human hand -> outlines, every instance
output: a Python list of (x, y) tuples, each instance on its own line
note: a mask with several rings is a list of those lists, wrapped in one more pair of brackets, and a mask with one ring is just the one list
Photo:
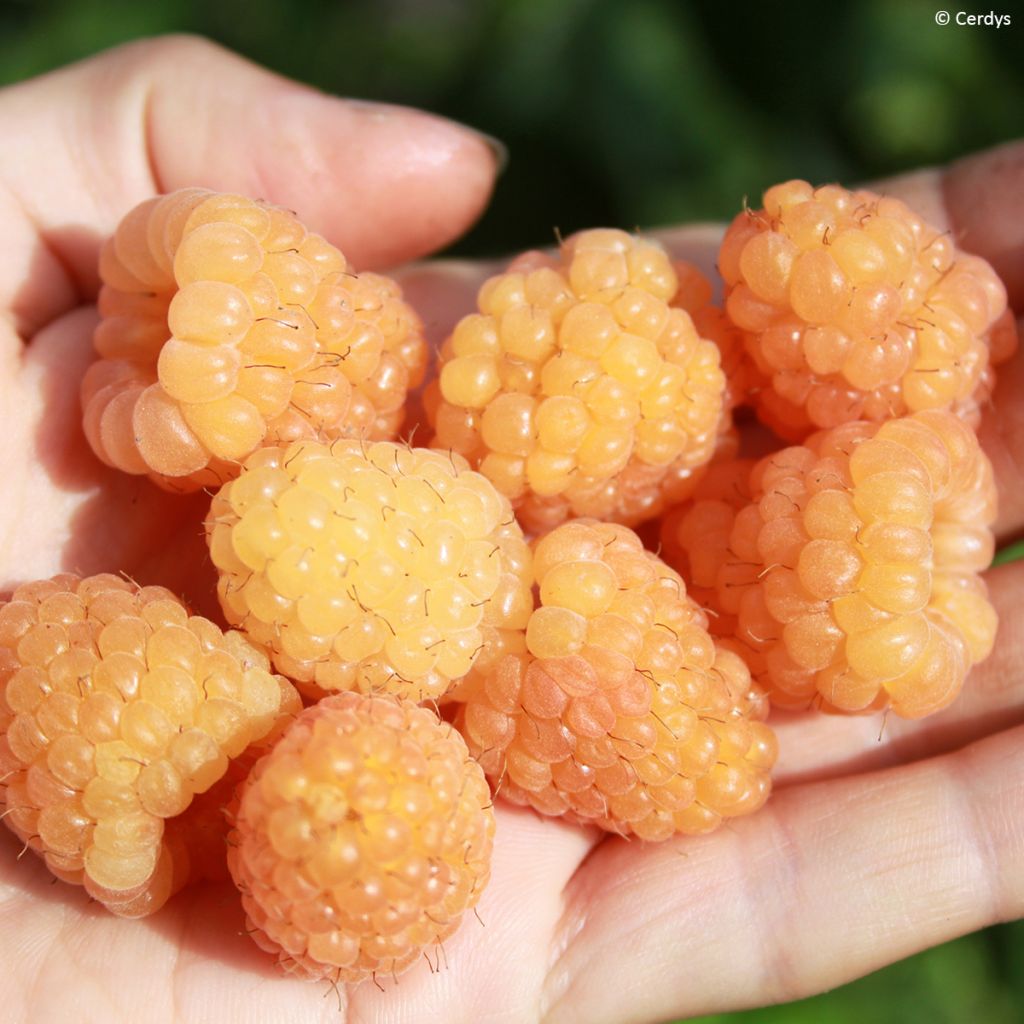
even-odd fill
[[(6, 834), (0, 842), (0, 999), (14, 1019), (435, 1021), (645, 1021), (792, 998), (833, 985), (954, 935), (1024, 912), (1021, 723), (1024, 686), (1013, 674), (1024, 567), (1006, 566), (989, 574), (1003, 626), (996, 654), (974, 674), (957, 705), (923, 724), (887, 720), (879, 742), (879, 720), (778, 716), (782, 753), (776, 794), (763, 812), (709, 835), (644, 847), (500, 805), (493, 878), (478, 911), (445, 946), (436, 976), (423, 964), (380, 992), (369, 983), (324, 998), (324, 988), (280, 977), (245, 935), (238, 899), (229, 885), (183, 892), (155, 917), (138, 923), (114, 919), (70, 887), (50, 884), (46, 869)], [(13, 142), (0, 166), (9, 242), (0, 256), (0, 300), (9, 313), (0, 383), (9, 503), (0, 516), (0, 586), (58, 571), (126, 570), (143, 582), (163, 582), (212, 613), (212, 580), (199, 533), (204, 497), (175, 498), (96, 464), (79, 432), (78, 382), (90, 359), (97, 246), (128, 208), (152, 193), (195, 183), (257, 195), (295, 208), (363, 267), (406, 259), (459, 233), (486, 199), (493, 167), (485, 146), (452, 127), (404, 113), (340, 104), (271, 79), (204, 43), (168, 41), (134, 47), (0, 94), (0, 124)], [(1020, 359), (1004, 368), (984, 437), (1004, 489), (1000, 532), (1012, 537), (1024, 522), (1024, 410), (1013, 411), (1023, 372)], [(945, 216), (939, 190), (949, 193), (954, 228), (967, 229), (966, 246), (993, 257), (991, 230), (969, 206), (997, 172), (981, 157), (953, 186), (928, 178), (897, 186), (934, 222)], [(437, 339), (470, 304), (483, 267), (442, 264), (408, 269), (403, 283)], [(721, 229), (672, 231), (665, 238), (676, 254), (710, 266)], [(1003, 241), (1006, 275), (1019, 310), (1024, 284), (1024, 229)], [(1019, 151), (1016, 177), (1002, 180), (1008, 201), (1024, 181)]]

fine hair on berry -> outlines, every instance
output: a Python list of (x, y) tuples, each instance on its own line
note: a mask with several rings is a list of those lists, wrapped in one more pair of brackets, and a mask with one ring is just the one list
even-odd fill
[(777, 748), (773, 732), (759, 719), (764, 705), (740, 656), (716, 646), (708, 632), (706, 615), (687, 595), (681, 578), (656, 556), (644, 550), (636, 533), (620, 525), (577, 519), (535, 541), (533, 569), (538, 598), (520, 645), (487, 653), (452, 694), (459, 703), (455, 723), (502, 796), (546, 814), (597, 826), (621, 835), (659, 841), (674, 834), (710, 832), (725, 818), (753, 812), (767, 799)]
[(356, 274), (338, 249), (307, 229), (291, 211), (240, 196), (186, 188), (142, 203), (127, 214), (100, 254), (100, 321), (93, 340), (99, 359), (86, 373), (81, 390), (84, 432), (95, 453), (105, 463), (128, 473), (149, 475), (164, 488), (181, 491), (219, 483), (237, 474), (239, 461), (261, 445), (285, 444), (302, 437), (394, 438), (402, 424), (407, 393), (422, 381), (428, 355), (421, 323), (393, 280), (373, 273)]
[(294, 707), (295, 693), (286, 680), (270, 673), (268, 657), (236, 632), (225, 633), (208, 619), (190, 615), (180, 600), (162, 587), (137, 587), (116, 576), (64, 576), (20, 586), (0, 609), (0, 774), (6, 778), (4, 822), (63, 880), (84, 885), (91, 896), (120, 916), (152, 914), (188, 878), (187, 843), (164, 843), (164, 822), (185, 812), (195, 794), (206, 792), (227, 772), (229, 761), (273, 729), (283, 708)]

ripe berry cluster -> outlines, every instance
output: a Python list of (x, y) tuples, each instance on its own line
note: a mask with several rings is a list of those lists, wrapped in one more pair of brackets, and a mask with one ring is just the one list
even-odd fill
[(510, 498), (525, 529), (539, 532), (571, 517), (590, 516), (634, 525), (659, 513), (666, 503), (686, 496), (696, 471), (709, 461), (729, 421), (721, 416), (725, 380), (716, 346), (698, 334), (686, 310), (669, 304), (679, 287), (675, 271), (661, 247), (621, 231), (593, 230), (574, 235), (561, 246), (559, 263), (540, 253), (527, 253), (482, 286), (478, 312), (461, 319), (441, 350), (439, 375), (428, 391), (428, 413), (435, 428), (434, 445), (461, 452)]
[(785, 438), (799, 440), (812, 430), (858, 419), (881, 421), (920, 410), (950, 408), (976, 426), (980, 404), (992, 390), (991, 364), (1008, 355), (1014, 344), (1015, 330), (1002, 283), (987, 262), (957, 250), (949, 234), (932, 228), (898, 199), (831, 186), (816, 189), (804, 181), (790, 181), (767, 190), (762, 210), (741, 212), (727, 230), (718, 264), (727, 292), (726, 311), (731, 321), (745, 332), (748, 352), (765, 381), (754, 402), (763, 418)]
[[(958, 249), (901, 203), (868, 193), (788, 181), (732, 222), (719, 252), (725, 304), (714, 306), (710, 281), (650, 240), (603, 228), (567, 238), (556, 254), (526, 253), (489, 281), (443, 345), (423, 402), (434, 434), (428, 449), (397, 442), (409, 396), (426, 375), (427, 353), (418, 317), (389, 278), (354, 271), (341, 253), (286, 211), (255, 200), (189, 188), (133, 209), (101, 252), (97, 359), (82, 381), (83, 430), (99, 460), (176, 492), (212, 488), (205, 530), (225, 627), (194, 615), (170, 592), (107, 575), (21, 585), (0, 610), (0, 816), (51, 869), (124, 917), (152, 913), (193, 879), (234, 879), (255, 941), (291, 973), (346, 982), (403, 970), (452, 933), (487, 885), (496, 826), (491, 791), (543, 814), (649, 841), (709, 831), (767, 800), (778, 742), (766, 721), (771, 705), (851, 715), (886, 708), (910, 718), (945, 708), (992, 646), (997, 622), (981, 574), (992, 558), (996, 493), (991, 468), (971, 429), (1016, 338), (1003, 287), (987, 263)], [(758, 461), (742, 457), (733, 418), (754, 413), (783, 440)], [(663, 560), (630, 528), (660, 518)]]
[(105, 463), (129, 473), (146, 473), (175, 490), (196, 489), (237, 475), (239, 461), (259, 447), (307, 437), (395, 437), (402, 422), (407, 391), (421, 382), (428, 356), (419, 319), (391, 280), (374, 274), (353, 274), (343, 254), (317, 234), (310, 234), (292, 212), (234, 195), (187, 189), (145, 202), (130, 212), (101, 252), (100, 324), (94, 339), (99, 358), (82, 381), (83, 426), (92, 448)]

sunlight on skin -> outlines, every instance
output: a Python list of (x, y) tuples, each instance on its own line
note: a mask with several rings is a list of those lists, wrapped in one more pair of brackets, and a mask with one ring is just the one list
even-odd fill
[[(924, 723), (780, 715), (780, 790), (762, 813), (700, 838), (681, 837), (659, 846), (628, 843), (501, 805), (493, 877), (478, 910), (445, 946), (438, 974), (423, 960), (404, 977), (340, 990), (282, 978), (243, 932), (243, 916), (231, 886), (208, 886), (181, 894), (151, 920), (130, 923), (109, 917), (71, 886), (51, 885), (46, 869), (0, 829), (0, 1002), (15, 1019), (300, 1022), (600, 1022), (644, 1021), (787, 999), (819, 991), (955, 935), (1024, 913), (1024, 742), (1020, 643), (1024, 566), (1008, 565), (989, 574), (1004, 624), (997, 651), (974, 675), (958, 704)], [(142, 582), (164, 582), (212, 615), (212, 579), (200, 537), (203, 497), (180, 499), (98, 465), (78, 431), (78, 379), (90, 356), (97, 244), (130, 206), (157, 190), (196, 184), (259, 195), (290, 207), (343, 248), (357, 267), (411, 260), (462, 232), (486, 203), (495, 167), (486, 142), (443, 121), (392, 108), (335, 101), (285, 82), (202, 42), (172, 39), (130, 47), (0, 93), (0, 129), (13, 143), (0, 163), (0, 208), (7, 230), (0, 260), (0, 408), (5, 436), (1, 453), (0, 588), (60, 570), (126, 570)], [(998, 265), (1018, 303), (1024, 290), (1024, 215), (1011, 224), (972, 203), (993, 181), (1024, 202), (1024, 146), (958, 164), (947, 178), (930, 171), (887, 186), (939, 221), (947, 199), (957, 236)], [(1024, 404), (1013, 399), (1024, 364), (1019, 356), (1004, 374), (983, 434), (1005, 490), (999, 528), (1007, 539), (1024, 527)], [(480, 280), (498, 267), (449, 262), (411, 265), (400, 275), (435, 344), (472, 304)], [(711, 271), (721, 226), (700, 226), (661, 233), (673, 252)], [(302, 125), (297, 162), (282, 161), (267, 117)], [(262, 120), (247, 117), (256, 96)]]

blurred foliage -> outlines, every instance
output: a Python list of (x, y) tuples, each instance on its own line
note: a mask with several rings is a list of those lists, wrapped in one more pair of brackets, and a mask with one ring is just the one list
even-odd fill
[(997, 566), (1011, 561), (1024, 560), (1024, 541), (1018, 541), (1003, 548), (997, 552), (993, 561), (993, 566)]
[[(632, 227), (727, 218), (774, 181), (794, 176), (849, 183), (943, 161), (1024, 135), (1023, 11), (1004, 30), (935, 25), (935, 0), (765, 4), (683, 3), (672, 0), (291, 0), (286, 4), (226, 0), (0, 0), (0, 84), (17, 81), (137, 37), (177, 31), (198, 32), (280, 72), (334, 93), (416, 105), (465, 122), (504, 140), (512, 156), (487, 215), (454, 250), (463, 254), (494, 254), (551, 242), (555, 234), (601, 223)], [(1024, 922), (967, 937), (902, 962), (829, 994), (786, 1006), (704, 1019), (706, 1024), (853, 1024), (860, 1021), (1007, 1024), (1024, 1016)]]
[(676, 0), (348, 0), (290, 0), (288, 5), (232, 0), (0, 0), (0, 82), (21, 79), (137, 36), (174, 31), (196, 31), (285, 74), (332, 92), (422, 106), (476, 126), (506, 142), (512, 157), (488, 214), (457, 250), (465, 254), (497, 253), (550, 242), (556, 233), (603, 223), (645, 227), (686, 220), (727, 218), (771, 183), (792, 176), (849, 182), (943, 161), (1024, 134), (1024, 63), (1020, 59), (1024, 12), (1005, 29), (936, 26), (934, 0), (766, 4), (681, 3)]

